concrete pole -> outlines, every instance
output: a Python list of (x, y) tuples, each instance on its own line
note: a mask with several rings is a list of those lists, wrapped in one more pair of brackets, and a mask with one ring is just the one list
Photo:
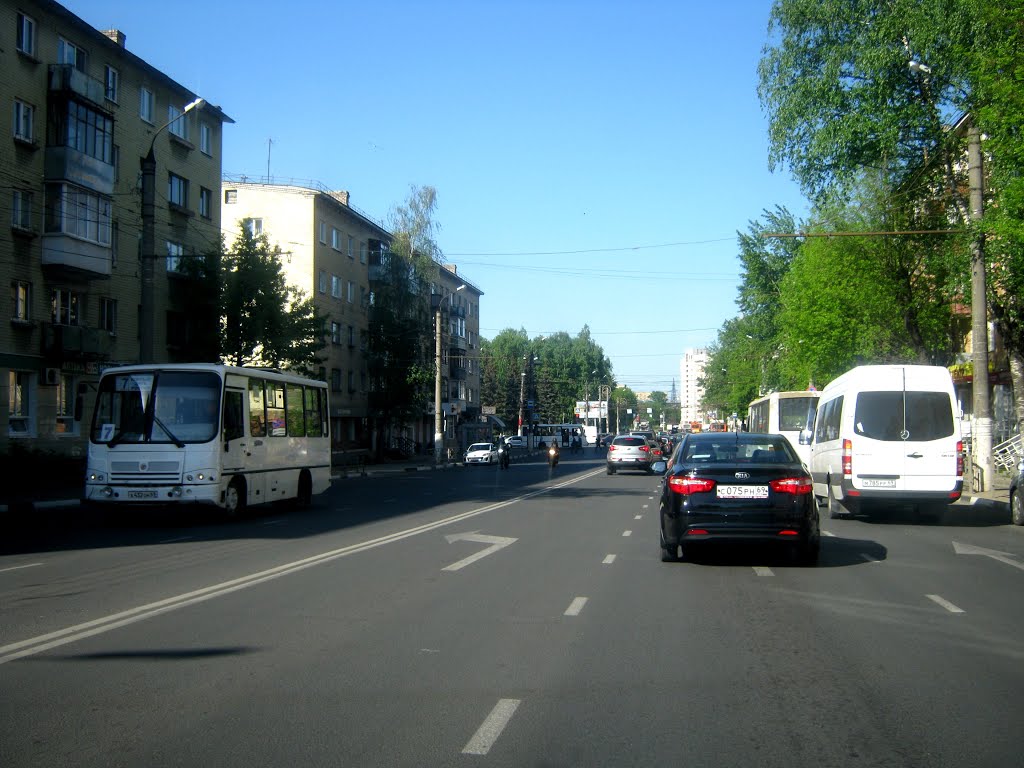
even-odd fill
[(435, 418), (434, 451), (435, 466), (442, 463), (443, 441), (443, 418), (441, 398), (442, 378), (442, 329), (441, 302), (439, 301), (435, 314), (435, 389), (434, 396)]
[(139, 330), (140, 334), (139, 363), (154, 363), (155, 308), (154, 304), (155, 298), (154, 279), (155, 261), (155, 186), (156, 165), (153, 145), (151, 145), (148, 154), (141, 159), (142, 185), (142, 234), (140, 274), (141, 278)]
[[(973, 491), (985, 491), (992, 487), (994, 469), (992, 451), (992, 419), (989, 378), (987, 302), (984, 250), (984, 235), (978, 232), (972, 242), (971, 248), (973, 408), (972, 438), (974, 443), (974, 463), (982, 470), (979, 486)], [(979, 130), (972, 120), (968, 130), (968, 162), (970, 213), (971, 221), (977, 226), (983, 218), (983, 172)]]

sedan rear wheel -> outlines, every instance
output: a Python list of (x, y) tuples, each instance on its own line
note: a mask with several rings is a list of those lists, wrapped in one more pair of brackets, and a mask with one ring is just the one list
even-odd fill
[(669, 545), (665, 542), (663, 534), (660, 534), (661, 558), (661, 562), (677, 562), (679, 559), (679, 545)]
[(1020, 526), (1024, 525), (1024, 497), (1022, 497), (1022, 490), (1019, 486), (1013, 495), (1011, 503), (1012, 524)]

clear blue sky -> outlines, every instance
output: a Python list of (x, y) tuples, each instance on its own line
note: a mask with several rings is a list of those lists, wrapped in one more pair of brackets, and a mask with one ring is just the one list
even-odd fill
[(351, 192), (351, 204), (379, 221), (407, 197), (411, 185), (432, 185), (438, 190), (439, 243), (449, 262), (485, 293), (481, 303), (481, 334), (491, 339), (505, 327), (524, 328), (531, 337), (563, 330), (575, 335), (585, 324), (611, 359), (618, 381), (638, 391), (670, 390), (684, 350), (709, 344), (724, 321), (736, 315), (737, 235), (766, 208), (782, 205), (803, 216), (807, 205), (786, 171), (768, 172), (766, 122), (756, 96), (756, 68), (766, 36), (770, 0), (706, 3), (672, 0), (459, 0), (401, 0), (254, 2), (182, 0), (160, 4), (135, 0), (65, 0), (64, 5), (94, 27), (124, 31), (129, 50), (225, 111), (237, 124), (225, 126), (224, 173), (263, 177), (269, 172), (278, 179), (308, 179)]

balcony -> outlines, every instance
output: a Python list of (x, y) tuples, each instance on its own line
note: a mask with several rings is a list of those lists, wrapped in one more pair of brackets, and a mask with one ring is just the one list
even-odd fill
[(449, 376), (450, 379), (458, 381), (466, 381), (468, 377), (468, 373), (466, 368), (454, 362), (450, 363)]
[(112, 195), (114, 190), (115, 171), (114, 166), (66, 146), (47, 146), (44, 153), (44, 178), (49, 181), (67, 181), (100, 194)]
[(105, 109), (105, 86), (103, 82), (87, 75), (69, 64), (57, 64), (49, 66), (49, 88), (50, 92), (72, 93), (89, 101), (101, 108)]
[(70, 360), (90, 360), (109, 359), (112, 347), (112, 340), (109, 331), (81, 326), (72, 326), (49, 323), (43, 323), (42, 353), (49, 359)]
[(63, 268), (74, 274), (87, 278), (110, 277), (112, 273), (112, 248), (63, 234), (47, 234), (42, 236), (42, 266), (47, 267), (58, 267)]
[(465, 336), (449, 335), (448, 348), (453, 352), (457, 351), (460, 352), (464, 352), (468, 351), (468, 341)]

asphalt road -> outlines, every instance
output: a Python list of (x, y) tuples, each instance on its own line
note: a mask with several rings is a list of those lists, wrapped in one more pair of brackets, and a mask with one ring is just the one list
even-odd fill
[(566, 457), (553, 473), (540, 462), (515, 464), (508, 472), (482, 467), (343, 480), (307, 510), (272, 509), (236, 524), (165, 518), (101, 525), (68, 513), (0, 544), (0, 766), (785, 766), (1007, 766), (1024, 764), (1024, 608), (1024, 533), (992, 513), (958, 505), (938, 524), (922, 524), (897, 509), (888, 517), (826, 520), (820, 567), (796, 567), (785, 554), (756, 549), (706, 552), (697, 562), (661, 564), (657, 541), (657, 477), (626, 473), (607, 476), (599, 457)]

